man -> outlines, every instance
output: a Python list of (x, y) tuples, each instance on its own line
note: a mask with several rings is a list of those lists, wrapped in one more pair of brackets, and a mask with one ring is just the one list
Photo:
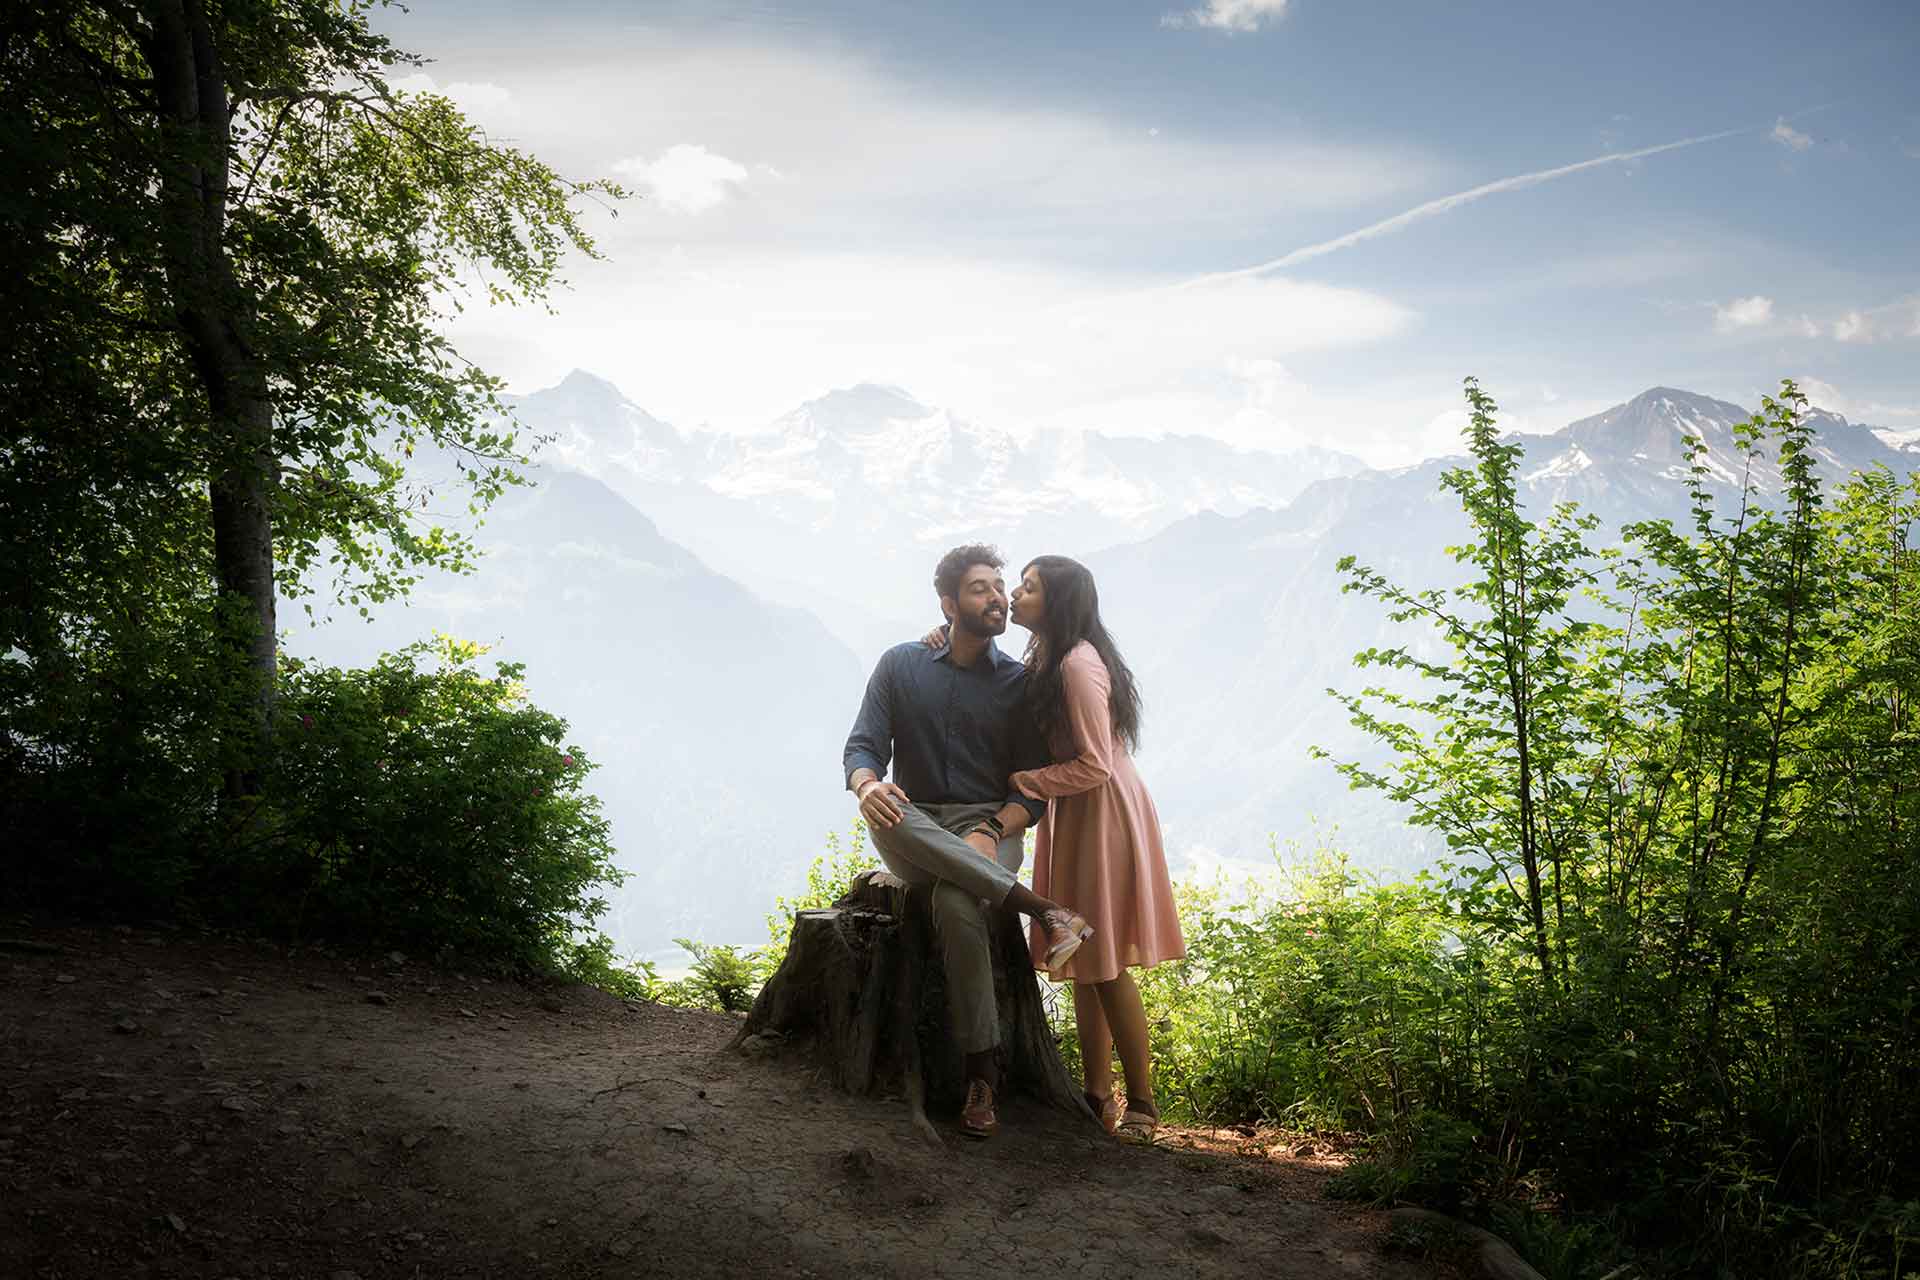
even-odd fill
[[(968, 545), (949, 551), (936, 568), (935, 587), (948, 625), (948, 645), (935, 649), (913, 640), (885, 652), (869, 682), (842, 759), (847, 788), (855, 793), (882, 860), (902, 881), (931, 888), (931, 914), (943, 966), (955, 1037), (965, 1057), (968, 1086), (960, 1124), (966, 1135), (986, 1139), (997, 1129), (995, 1054), (999, 1033), (992, 977), (988, 911), (1008, 905), (1039, 920), (1049, 935), (1049, 965), (1062, 964), (1092, 931), (1083, 918), (1035, 894), (1015, 877), (1024, 853), (1021, 834), (1046, 808), (1010, 789), (1009, 778), (1017, 770), (1045, 763), (1022, 701), (1027, 671), (993, 643), (1007, 629), (1008, 603), (1000, 556), (990, 546)], [(883, 780), (891, 759), (895, 779)]]

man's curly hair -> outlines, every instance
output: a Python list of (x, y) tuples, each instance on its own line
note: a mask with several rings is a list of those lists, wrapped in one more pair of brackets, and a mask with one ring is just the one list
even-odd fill
[(995, 569), (1003, 569), (1005, 562), (995, 546), (985, 544), (969, 544), (953, 548), (942, 557), (936, 569), (934, 580), (937, 597), (957, 599), (960, 582), (970, 567), (983, 564)]

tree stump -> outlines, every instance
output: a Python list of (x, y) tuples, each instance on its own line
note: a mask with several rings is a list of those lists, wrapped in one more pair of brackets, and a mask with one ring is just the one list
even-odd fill
[[(840, 1089), (866, 1097), (898, 1089), (907, 1100), (915, 1126), (938, 1141), (926, 1112), (956, 1112), (964, 1097), (963, 1057), (951, 1035), (942, 965), (934, 948), (928, 897), (886, 871), (862, 872), (832, 908), (797, 913), (784, 962), (762, 989), (732, 1047), (750, 1049), (781, 1040), (810, 1047)], [(1022, 1094), (1084, 1118), (1092, 1118), (1057, 1049), (1018, 915), (1005, 910), (992, 913), (991, 930), (995, 994), (1000, 1026), (999, 1063), (1002, 1095)]]

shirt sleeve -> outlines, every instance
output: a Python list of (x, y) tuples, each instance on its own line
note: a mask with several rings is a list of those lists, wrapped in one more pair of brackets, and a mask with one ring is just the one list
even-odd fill
[[(1014, 713), (1017, 718), (1014, 736), (1013, 765), (1016, 772), (1039, 769), (1048, 763), (1049, 756), (1044, 739), (1035, 722), (1028, 703), (1022, 698)], [(1045, 815), (1046, 801), (1030, 797), (1022, 793), (1010, 778), (1007, 794), (1003, 803), (1021, 805), (1029, 815), (1029, 826), (1037, 825)]]
[(1066, 717), (1079, 753), (1070, 760), (1013, 774), (1011, 785), (1025, 796), (1043, 800), (1081, 794), (1105, 784), (1112, 776), (1113, 740), (1109, 701), (1110, 679), (1104, 664), (1090, 648), (1070, 654), (1062, 665)]
[(893, 661), (890, 653), (881, 658), (870, 677), (855, 721), (843, 750), (843, 786), (849, 786), (854, 772), (861, 768), (871, 769), (877, 777), (884, 777), (891, 758), (893, 738)]

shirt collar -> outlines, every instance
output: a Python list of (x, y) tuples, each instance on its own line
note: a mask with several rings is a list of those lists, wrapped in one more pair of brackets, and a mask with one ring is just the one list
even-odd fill
[[(998, 670), (1014, 659), (1010, 658), (995, 642), (990, 640), (987, 652), (988, 670)], [(941, 662), (951, 661), (952, 647), (950, 641), (930, 651), (931, 660)]]

